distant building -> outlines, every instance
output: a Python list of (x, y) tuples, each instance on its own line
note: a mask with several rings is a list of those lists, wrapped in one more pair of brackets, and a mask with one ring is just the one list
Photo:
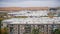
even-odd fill
[[(52, 33), (52, 30), (54, 30), (54, 29), (59, 29), (60, 27), (59, 26), (60, 26), (60, 17), (58, 17), (58, 12), (56, 13), (56, 12), (54, 13), (54, 16), (53, 13), (50, 10), (54, 10), (55, 11), (55, 10), (57, 11), (56, 9), (53, 8), (53, 9), (51, 9), (47, 7), (40, 7), (40, 8), (39, 7), (19, 8), (16, 7), (16, 8), (0, 8), (0, 10), (1, 12), (6, 11), (8, 16), (11, 16), (9, 17), (10, 19), (7, 19), (2, 21), (3, 24), (5, 23), (5, 24), (8, 24), (6, 26), (8, 26), (9, 29), (8, 31), (9, 31), (9, 34), (32, 34), (32, 33), (34, 29), (40, 29), (38, 30), (39, 31), (39, 34), (54, 34)], [(50, 13), (51, 12), (51, 14), (48, 15), (48, 13)], [(49, 17), (53, 16), (52, 18)], [(49, 9), (50, 9), (50, 10)], [(52, 15), (51, 15), (52, 14)], [(49, 15), (50, 15), (50, 16)], [(11, 17), (11, 18), (10, 17)]]

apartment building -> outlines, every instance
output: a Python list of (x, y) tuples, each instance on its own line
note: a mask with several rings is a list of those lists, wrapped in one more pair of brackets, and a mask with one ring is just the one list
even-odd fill
[[(13, 7), (5, 8), (7, 7), (3, 8), (0, 8), (0, 12), (7, 12), (7, 17), (10, 19), (3, 20), (2, 23), (4, 24), (5, 23), (7, 25), (9, 30), (8, 29), (9, 33), (10, 34), (34, 34), (34, 32), (37, 34), (37, 33), (42, 34), (53, 34), (52, 31), (52, 30), (57, 29), (59, 29), (60, 27), (59, 28), (60, 24), (60, 20), (58, 8), (54, 8), (44, 7), (29, 7), (23, 8)], [(36, 31), (34, 31), (35, 28)]]

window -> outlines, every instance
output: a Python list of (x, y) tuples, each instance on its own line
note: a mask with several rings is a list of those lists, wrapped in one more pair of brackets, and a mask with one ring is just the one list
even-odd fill
[(29, 13), (31, 12), (26, 12)]
[(31, 25), (25, 25), (25, 33), (30, 33), (31, 31)]
[(13, 26), (13, 24), (10, 25)]
[(13, 27), (10, 27), (10, 32), (14, 31), (13, 30)]

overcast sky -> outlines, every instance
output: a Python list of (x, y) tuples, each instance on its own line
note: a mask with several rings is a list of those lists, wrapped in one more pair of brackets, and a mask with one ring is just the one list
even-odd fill
[(0, 0), (0, 2), (16, 2), (27, 1), (60, 1), (60, 0)]
[(42, 6), (46, 7), (44, 6), (48, 7), (46, 6), (51, 7), (56, 7), (60, 6), (60, 0), (0, 0), (0, 7), (42, 7), (40, 6), (44, 7)]

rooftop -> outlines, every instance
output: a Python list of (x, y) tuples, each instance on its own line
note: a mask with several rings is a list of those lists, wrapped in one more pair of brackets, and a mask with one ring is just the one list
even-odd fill
[(0, 7), (0, 11), (15, 11), (26, 10), (48, 10), (48, 7)]
[(56, 24), (60, 24), (60, 17), (48, 18), (50, 17), (41, 17), (39, 18), (15, 18), (7, 19), (2, 21), (3, 23), (12, 24), (53, 24), (53, 22)]
[(30, 10), (34, 11), (39, 10), (47, 10), (51, 8), (60, 8), (58, 7), (0, 7), (0, 11), (17, 11), (26, 10)]

